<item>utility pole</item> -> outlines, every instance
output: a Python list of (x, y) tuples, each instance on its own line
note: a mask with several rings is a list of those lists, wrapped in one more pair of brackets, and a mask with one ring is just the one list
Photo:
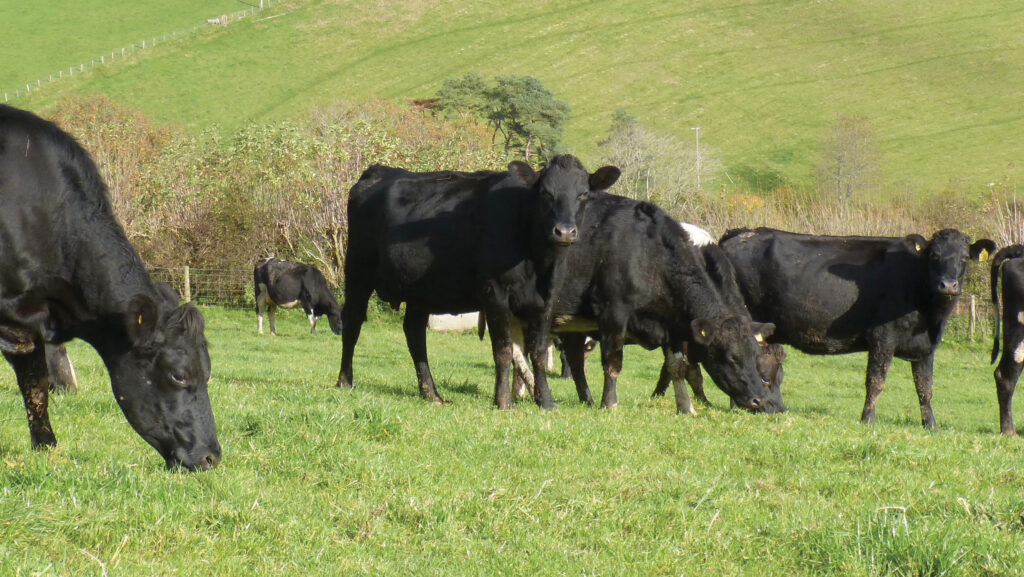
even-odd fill
[(691, 127), (691, 130), (695, 131), (696, 145), (696, 172), (697, 188), (700, 189), (701, 188), (700, 177), (701, 165), (701, 160), (699, 148), (699, 132), (702, 127), (700, 126)]

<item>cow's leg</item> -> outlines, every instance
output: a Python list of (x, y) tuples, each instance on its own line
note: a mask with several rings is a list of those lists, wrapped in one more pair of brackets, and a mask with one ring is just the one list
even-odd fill
[(46, 358), (44, 348), (41, 343), (29, 354), (3, 354), (14, 370), (17, 382), (22, 394), (27, 414), (30, 435), (33, 448), (43, 448), (56, 446), (56, 440), (48, 416), (48, 401), (49, 387)]
[(548, 320), (546, 316), (539, 319), (531, 320), (524, 329), (524, 337), (526, 348), (529, 354), (534, 374), (534, 398), (537, 405), (547, 410), (553, 410), (554, 406), (547, 380), (547, 373), (549, 348), (548, 335)]
[(522, 345), (513, 338), (512, 351), (513, 379), (513, 389), (517, 399), (523, 399), (527, 397), (533, 397), (535, 389), (535, 381), (532, 370), (530, 367), (523, 350)]
[(935, 422), (931, 406), (931, 402), (933, 391), (933, 371), (934, 353), (932, 353), (920, 360), (911, 362), (912, 374), (919, 400), (921, 413), (922, 425), (927, 428), (932, 429), (936, 428)]
[(1016, 385), (1024, 365), (1024, 332), (1014, 338), (1004, 338), (1003, 354), (994, 373), (999, 407), (1000, 425), (1001, 433), (1008, 436), (1016, 436), (1012, 413), (1012, 401)]
[(564, 379), (572, 378), (572, 373), (571, 368), (568, 357), (564, 349), (564, 344), (559, 351), (559, 357), (561, 369), (560, 372), (560, 377)]
[(273, 303), (268, 303), (268, 312), (270, 333), (275, 336), (277, 336), (275, 325), (275, 314), (278, 307)]
[(47, 344), (45, 347), (50, 389), (55, 392), (64, 393), (77, 393), (78, 389), (76, 374), (67, 353), (65, 345), (51, 345)]
[(666, 356), (666, 360), (662, 365), (659, 375), (659, 378), (651, 395), (652, 398), (664, 396), (671, 381), (671, 372), (668, 365), (668, 361)]
[(703, 384), (703, 375), (699, 364), (687, 359), (685, 361), (684, 376), (698, 402), (706, 406), (710, 406), (711, 404), (704, 391)]
[(315, 327), (317, 322), (317, 318), (315, 314), (314, 314), (312, 310), (305, 310), (306, 315), (308, 320), (311, 327), (311, 334), (315, 335)]
[(570, 333), (560, 336), (562, 344), (564, 357), (569, 366), (569, 371), (574, 382), (579, 401), (589, 406), (593, 406), (593, 399), (587, 381), (585, 371), (585, 357), (586, 335), (581, 333)]
[(445, 402), (438, 394), (430, 371), (427, 354), (426, 339), (426, 329), (429, 317), (429, 312), (408, 306), (403, 323), (403, 329), (406, 339), (408, 348), (414, 364), (421, 398), (436, 404), (444, 404)]
[(372, 289), (360, 289), (353, 281), (346, 285), (345, 296), (345, 302), (342, 309), (342, 357), (340, 370), (336, 386), (350, 389), (353, 385), (353, 366), (354, 350), (360, 334), (362, 325), (366, 319), (366, 312), (369, 298), (372, 293)]
[(881, 350), (876, 347), (869, 350), (866, 377), (866, 397), (861, 419), (865, 423), (872, 423), (875, 419), (875, 406), (878, 396), (884, 388), (886, 376), (893, 357), (893, 352)]
[(497, 308), (493, 308), (486, 312), (486, 321), (491, 340), (492, 352), (495, 368), (494, 405), (500, 409), (505, 410), (512, 408), (512, 400), (509, 385), (509, 369), (513, 362), (514, 353), (511, 318), (508, 313)]
[(604, 386), (601, 407), (610, 409), (617, 408), (617, 400), (616, 383), (622, 368), (623, 354), (623, 349), (625, 342), (625, 326), (623, 322), (621, 325), (610, 328), (602, 327), (600, 340), (602, 364), (604, 375)]
[(256, 292), (256, 304), (257, 318), (258, 334), (263, 334), (263, 326), (264, 314), (266, 307), (266, 295), (264, 290), (262, 290), (262, 285), (257, 285)]
[(662, 368), (663, 374), (667, 374), (673, 385), (675, 395), (677, 414), (682, 414), (697, 415), (696, 411), (692, 404), (687, 391), (685, 376), (687, 372), (687, 362), (682, 352), (675, 352), (665, 347), (664, 351), (665, 359)]

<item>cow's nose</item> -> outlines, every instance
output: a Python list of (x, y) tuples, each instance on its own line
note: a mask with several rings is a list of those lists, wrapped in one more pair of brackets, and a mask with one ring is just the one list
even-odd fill
[(950, 295), (954, 295), (959, 294), (959, 282), (955, 280), (944, 280), (940, 281), (939, 290), (940, 293)]
[(576, 240), (578, 233), (576, 226), (556, 225), (555, 226), (552, 233), (554, 241), (561, 244), (570, 244)]

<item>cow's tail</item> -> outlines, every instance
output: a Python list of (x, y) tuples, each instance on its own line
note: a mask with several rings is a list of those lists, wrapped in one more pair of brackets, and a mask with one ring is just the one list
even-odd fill
[(482, 310), (478, 314), (478, 325), (477, 330), (479, 340), (483, 340), (486, 330), (487, 326), (486, 321), (486, 317)]
[(1000, 271), (1003, 264), (1009, 259), (1024, 257), (1024, 245), (1012, 245), (1003, 248), (996, 253), (993, 258), (990, 271), (990, 277), (991, 299), (993, 306), (995, 316), (994, 331), (994, 342), (991, 357), (991, 363), (995, 363), (998, 358), (1000, 348), (1001, 316), (999, 298), (998, 283)]

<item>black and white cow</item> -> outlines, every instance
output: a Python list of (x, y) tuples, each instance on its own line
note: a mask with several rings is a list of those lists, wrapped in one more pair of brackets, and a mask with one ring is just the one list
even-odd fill
[[(771, 324), (754, 324), (748, 316), (733, 311), (708, 273), (704, 258), (678, 223), (657, 206), (602, 192), (591, 196), (580, 227), (580, 241), (568, 249), (566, 282), (556, 291), (552, 331), (561, 336), (570, 361), (583, 359), (584, 335), (597, 333), (600, 345), (604, 379), (602, 407), (617, 407), (616, 382), (622, 367), (622, 348), (627, 341), (663, 350), (675, 388), (677, 412), (694, 413), (683, 379), (685, 342), (700, 350), (700, 356), (715, 383), (743, 408), (773, 413), (783, 408), (769, 400), (769, 394), (756, 371), (757, 333), (768, 335), (772, 329)], [(593, 403), (580, 365), (570, 365), (580, 402)]]
[(954, 229), (939, 230), (928, 242), (918, 234), (902, 238), (814, 236), (763, 228), (727, 231), (719, 243), (734, 264), (746, 305), (755, 320), (775, 323), (776, 329), (771, 339), (811, 354), (836, 354), (867, 351), (866, 397), (861, 419), (866, 422), (874, 421), (876, 400), (883, 387), (893, 356), (910, 361), (924, 427), (935, 428), (931, 405), (933, 360), (946, 323), (959, 297), (968, 259), (977, 259), (983, 250), (993, 251), (995, 244), (986, 238), (971, 244), (968, 237)]
[(512, 348), (510, 324), (512, 314), (525, 321), (525, 340), (536, 377), (535, 401), (544, 408), (553, 408), (545, 374), (551, 295), (562, 279), (565, 250), (577, 240), (577, 222), (590, 192), (610, 187), (619, 176), (619, 169), (606, 166), (589, 175), (575, 156), (556, 156), (539, 174), (522, 162), (511, 163), (507, 172), (450, 172), (417, 173), (378, 165), (367, 169), (350, 192), (348, 208), (350, 228), (345, 267), (345, 303), (343, 309), (343, 355), (337, 386), (352, 387), (352, 365), (355, 347), (371, 293), (396, 307), (405, 301), (404, 331), (415, 367), (421, 397), (441, 404), (427, 361), (425, 330), (429, 314), (483, 311), (489, 328), (496, 367), (494, 404), (503, 409), (511, 405), (508, 371)]
[(8, 106), (0, 106), (0, 269), (0, 350), (13, 368), (24, 400), (33, 448), (52, 447), (57, 443), (48, 416), (49, 383), (45, 346), (80, 337), (95, 348), (109, 372), (114, 396), (133, 429), (160, 453), (169, 467), (180, 466), (190, 469), (208, 469), (219, 463), (221, 454), (207, 391), (210, 367), (202, 315), (195, 307), (172, 302), (152, 281), (112, 211), (106, 187), (95, 164), (77, 142), (52, 123)]
[[(990, 272), (991, 297), (995, 312), (994, 343), (990, 362), (995, 363), (1000, 354), (1000, 327), (1002, 331), (1003, 342), (1002, 355), (994, 373), (1000, 416), (1000, 429), (1003, 434), (1010, 436), (1016, 435), (1012, 414), (1012, 401), (1016, 386), (1024, 364), (1024, 245), (1012, 245), (999, 250), (994, 256)], [(998, 284), (1001, 275), (1002, 281), (1002, 308), (1001, 312)]]
[(315, 334), (315, 327), (319, 316), (326, 315), (331, 329), (336, 335), (341, 335), (341, 308), (322, 273), (317, 269), (309, 265), (270, 258), (264, 258), (255, 265), (253, 274), (257, 316), (258, 333), (263, 335), (263, 317), (265, 309), (269, 315), (269, 326), (271, 334), (276, 335), (275, 322), (275, 312), (278, 307), (287, 309), (301, 307), (308, 319), (311, 329), (311, 334)]

